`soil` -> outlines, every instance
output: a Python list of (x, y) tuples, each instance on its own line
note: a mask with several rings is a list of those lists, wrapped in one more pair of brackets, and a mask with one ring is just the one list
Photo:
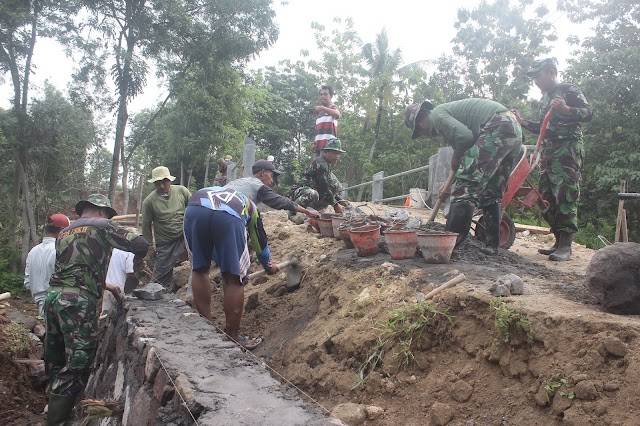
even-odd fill
[[(446, 264), (427, 264), (421, 259), (393, 260), (386, 253), (360, 259), (353, 249), (345, 249), (341, 241), (309, 232), (306, 224), (295, 225), (287, 221), (285, 213), (271, 211), (263, 215), (275, 262), (296, 256), (304, 268), (301, 288), (290, 293), (281, 289), (287, 279), (284, 272), (250, 282), (244, 291), (249, 309), (243, 314), (242, 327), (244, 333), (265, 338), (254, 352), (282, 378), (308, 394), (307, 400), (330, 411), (337, 405), (347, 402), (381, 407), (385, 414), (373, 420), (364, 420), (366, 425), (549, 425), (558, 424), (589, 425), (637, 425), (640, 408), (637, 384), (640, 379), (640, 360), (636, 355), (640, 346), (640, 318), (636, 316), (617, 316), (605, 313), (584, 287), (584, 274), (593, 251), (574, 243), (571, 261), (551, 262), (536, 250), (552, 241), (545, 235), (518, 236), (510, 250), (500, 250), (498, 256), (488, 256), (477, 251), (478, 243), (471, 237), (459, 257)], [(378, 337), (385, 338), (386, 322), (394, 310), (412, 308), (429, 291), (460, 273), (464, 273), (467, 281), (443, 292), (433, 300), (433, 305), (452, 319), (438, 316), (426, 328), (421, 338), (403, 344), (392, 340), (385, 345), (381, 361), (362, 384), (358, 373), (375, 348)], [(525, 324), (531, 324), (529, 341), (523, 327), (512, 322), (509, 339), (496, 328), (496, 309), (489, 288), (499, 277), (513, 272), (524, 280), (524, 295), (503, 298), (504, 306)], [(212, 314), (220, 329), (225, 326), (219, 277), (212, 276)], [(185, 263), (177, 272), (177, 279), (186, 283), (188, 268)], [(428, 211), (409, 208), (412, 214), (427, 221)], [(385, 215), (383, 206), (369, 206), (377, 215)]]
[[(0, 313), (0, 417), (2, 425), (26, 425), (33, 426), (46, 424), (46, 418), (40, 414), (47, 403), (44, 390), (35, 388), (31, 384), (31, 380), (29, 376), (29, 365), (16, 363), (14, 358), (25, 358), (38, 359), (37, 352), (32, 344), (22, 349), (15, 351), (16, 343), (15, 334), (11, 328), (16, 326), (4, 314)], [(8, 300), (10, 306), (6, 307), (5, 311), (19, 312), (27, 316), (35, 318), (38, 314), (37, 309), (31, 298), (26, 296), (18, 296)]]

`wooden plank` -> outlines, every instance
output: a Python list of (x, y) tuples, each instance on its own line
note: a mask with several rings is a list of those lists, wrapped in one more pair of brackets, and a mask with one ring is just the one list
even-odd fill
[(111, 220), (116, 220), (114, 221), (123, 220), (135, 220), (136, 218), (136, 214), (127, 214), (123, 215), (117, 215), (112, 217)]
[(623, 212), (621, 223), (621, 228), (622, 240), (623, 242), (627, 242), (629, 241), (628, 236), (628, 230), (627, 219), (626, 208)]
[[(618, 242), (620, 241), (621, 231), (624, 209), (624, 200), (620, 199), (619, 202), (617, 216), (615, 235), (614, 239), (614, 243)], [(621, 179), (620, 186), (620, 192), (622, 193), (626, 192), (626, 181)]]
[(548, 234), (551, 232), (550, 228), (546, 227), (541, 227), (537, 226), (514, 223), (516, 233), (517, 232), (521, 232), (527, 230), (531, 233), (534, 234)]

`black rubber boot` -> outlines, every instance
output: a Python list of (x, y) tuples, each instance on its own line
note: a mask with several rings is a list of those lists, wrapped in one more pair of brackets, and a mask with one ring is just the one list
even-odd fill
[(572, 252), (571, 249), (573, 234), (566, 232), (559, 232), (559, 242), (558, 247), (555, 252), (549, 255), (549, 260), (556, 261), (564, 261), (569, 260)]
[(454, 250), (458, 248), (463, 243), (467, 237), (470, 229), (475, 208), (473, 204), (466, 202), (460, 202), (458, 203), (451, 203), (445, 229), (447, 231), (458, 233)]
[(62, 426), (72, 422), (72, 414), (75, 400), (75, 396), (60, 395), (51, 393), (49, 397), (47, 417), (47, 426)]
[(497, 255), (499, 246), (500, 236), (501, 210), (501, 206), (499, 203), (495, 203), (483, 208), (483, 214), (486, 237), (485, 246), (487, 247), (479, 249), (485, 254), (490, 255)]
[(545, 255), (549, 255), (553, 253), (557, 250), (559, 242), (559, 234), (557, 231), (553, 231), (553, 233), (555, 237), (555, 241), (553, 245), (553, 246), (538, 249), (538, 253)]

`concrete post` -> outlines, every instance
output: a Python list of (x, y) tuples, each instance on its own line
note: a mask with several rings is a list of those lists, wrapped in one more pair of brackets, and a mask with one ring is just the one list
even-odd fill
[[(439, 189), (444, 183), (448, 177), (451, 166), (451, 161), (453, 154), (453, 148), (447, 146), (439, 149), (437, 154), (429, 158), (429, 175), (427, 203), (431, 206), (433, 206), (437, 198)], [(448, 206), (449, 200), (442, 207), (443, 211), (448, 212)]]
[[(346, 199), (348, 199), (348, 192), (350, 192), (346, 189), (343, 189), (340, 194), (341, 198)], [(348, 188), (349, 186), (348, 182), (344, 182), (340, 184), (342, 188)]]
[(255, 162), (255, 153), (256, 145), (254, 141), (248, 137), (245, 137), (243, 149), (243, 158), (242, 162), (243, 166), (243, 177), (248, 177), (252, 176), (252, 167)]
[(384, 177), (384, 171), (381, 171), (373, 175), (372, 180), (373, 181), (372, 186), (372, 202), (375, 204), (380, 204), (383, 198), (383, 182), (382, 178)]

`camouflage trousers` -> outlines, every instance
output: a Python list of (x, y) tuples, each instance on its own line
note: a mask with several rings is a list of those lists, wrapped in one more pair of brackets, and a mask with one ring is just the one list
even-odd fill
[(98, 321), (97, 298), (89, 293), (84, 293), (79, 294), (55, 291), (50, 291), (45, 301), (46, 323), (46, 331), (44, 353), (46, 371), (50, 378), (50, 387), (53, 394), (72, 396), (82, 392), (90, 373), (96, 352), (98, 340)]
[(342, 190), (342, 187), (340, 183), (332, 172), (329, 179), (329, 186), (328, 190), (322, 193), (310, 187), (305, 186), (292, 190), (292, 195), (291, 199), (298, 204), (306, 208), (312, 208), (319, 211), (335, 204), (335, 194), (339, 194)]
[(461, 165), (456, 174), (456, 186), (452, 193), (452, 202), (470, 202), (480, 208), (499, 202), (507, 188), (508, 180), (518, 159), (522, 143), (522, 129), (511, 112), (497, 113), (486, 123), (474, 145), (466, 151), (461, 161)]
[(541, 152), (539, 190), (543, 199), (549, 202), (549, 208), (543, 212), (544, 219), (550, 226), (552, 231), (574, 233), (578, 231), (577, 214), (580, 191), (581, 172), (583, 163), (584, 151), (582, 139), (563, 139), (565, 140), (552, 142), (545, 140)]

